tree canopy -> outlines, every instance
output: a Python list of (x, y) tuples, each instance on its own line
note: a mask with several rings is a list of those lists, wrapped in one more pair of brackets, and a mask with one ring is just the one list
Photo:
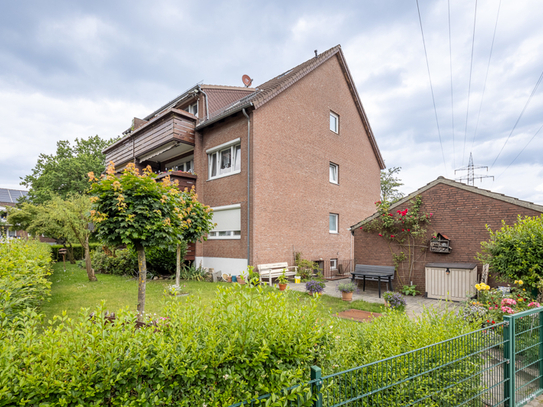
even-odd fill
[(24, 177), (21, 184), (29, 188), (29, 193), (25, 199), (36, 204), (41, 204), (51, 199), (55, 194), (64, 199), (71, 194), (82, 194), (87, 192), (89, 188), (87, 175), (89, 172), (102, 173), (105, 169), (105, 157), (102, 153), (103, 149), (115, 140), (105, 140), (97, 136), (86, 139), (76, 139), (73, 144), (66, 140), (58, 141), (56, 153), (50, 155), (40, 154), (36, 165), (33, 169), (32, 174)]
[(387, 202), (391, 204), (399, 200), (404, 197), (404, 194), (398, 191), (398, 188), (403, 185), (400, 178), (396, 176), (400, 173), (401, 167), (393, 167), (381, 171), (380, 177), (381, 183), (381, 202)]
[(12, 225), (11, 228), (17, 230), (24, 230), (33, 235), (45, 235), (59, 240), (63, 240), (73, 243), (79, 243), (85, 250), (85, 256), (87, 273), (90, 281), (96, 280), (90, 261), (89, 244), (90, 231), (88, 227), (90, 220), (90, 210), (91, 202), (89, 197), (85, 195), (76, 195), (72, 194), (64, 199), (57, 195), (52, 195), (50, 200), (45, 203), (40, 205), (36, 205), (26, 202), (22, 203), (18, 208), (9, 208), (8, 223)]
[(131, 162), (124, 170), (120, 176), (116, 176), (114, 165), (112, 162), (103, 176), (97, 179), (93, 173), (88, 173), (92, 185), (90, 190), (92, 203), (91, 217), (95, 223), (97, 238), (112, 245), (133, 245), (138, 253), (139, 276), (138, 301), (139, 318), (142, 319), (145, 305), (146, 270), (145, 247), (166, 247), (179, 244), (183, 241), (192, 242), (204, 238), (214, 225), (212, 221), (212, 210), (198, 201), (194, 190), (180, 191), (175, 183), (167, 176), (160, 183), (155, 180), (156, 176), (149, 166), (141, 173)]

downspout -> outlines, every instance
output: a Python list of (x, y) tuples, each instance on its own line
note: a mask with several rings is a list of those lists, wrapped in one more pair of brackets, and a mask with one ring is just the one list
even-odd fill
[(208, 101), (208, 97), (206, 93), (203, 90), (199, 84), (198, 86), (198, 90), (205, 96), (206, 112), (206, 116), (205, 120), (208, 120), (209, 116)]
[(250, 229), (250, 170), (250, 116), (246, 113), (246, 109), (243, 107), (242, 112), (247, 119), (248, 126), (247, 135), (247, 256), (248, 266), (250, 263), (250, 248), (251, 250), (250, 241), (250, 236), (251, 238)]

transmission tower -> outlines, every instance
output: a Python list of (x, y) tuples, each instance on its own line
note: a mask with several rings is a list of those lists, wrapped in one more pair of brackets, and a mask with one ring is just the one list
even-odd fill
[(494, 181), (494, 176), (483, 175), (475, 174), (475, 169), (479, 169), (486, 168), (488, 173), (488, 166), (474, 166), (473, 161), (472, 154), (470, 151), (470, 156), (468, 166), (455, 170), (455, 175), (459, 171), (467, 171), (467, 176), (454, 179), (461, 182), (467, 181), (465, 182), (469, 185), (474, 185), (474, 179), (478, 179), (482, 181), (483, 178), (492, 178)]

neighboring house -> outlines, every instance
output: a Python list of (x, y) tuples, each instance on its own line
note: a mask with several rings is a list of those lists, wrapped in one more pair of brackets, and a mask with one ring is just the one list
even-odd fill
[(254, 88), (207, 85), (197, 85), (143, 119), (135, 119), (123, 138), (104, 150), (108, 162), (113, 161), (118, 171), (132, 161), (140, 168), (150, 165), (155, 172), (167, 171), (183, 187), (195, 187), (200, 201), (214, 208), (214, 221), (217, 225), (204, 243), (198, 243), (189, 258), (194, 258), (198, 264), (228, 273), (238, 274), (251, 265), (286, 261), (293, 265), (295, 252), (302, 252), (305, 259), (318, 261), (326, 271), (352, 259), (352, 237), (348, 227), (362, 217), (371, 214), (380, 192), (380, 172), (384, 164), (340, 46), (337, 46)]
[(18, 199), (27, 195), (28, 191), (10, 189), (4, 188), (0, 188), (0, 234), (6, 236), (15, 238), (20, 237), (27, 237), (27, 233), (23, 231), (13, 231), (9, 230), (9, 225), (6, 220), (7, 211), (7, 207), (14, 207), (18, 203)]
[[(481, 250), (480, 242), (489, 240), (489, 233), (484, 225), (488, 225), (493, 231), (502, 227), (502, 220), (509, 225), (516, 223), (518, 215), (527, 216), (539, 216), (543, 211), (542, 206), (440, 177), (392, 205), (389, 210), (390, 214), (405, 209), (413, 198), (420, 195), (423, 202), (421, 211), (432, 214), (431, 223), (427, 225), (427, 236), (422, 245), (429, 247), (430, 240), (433, 235), (441, 234), (450, 240), (451, 253), (438, 253), (427, 250), (416, 250), (416, 258), (413, 281), (419, 291), (423, 293), (427, 292), (425, 281), (425, 265), (429, 263), (476, 263), (478, 274), (482, 272), (482, 265), (476, 261), (475, 256)], [(376, 233), (368, 233), (359, 229), (379, 215), (377, 213), (352, 226), (354, 238), (354, 257), (357, 264), (394, 266), (392, 255), (386, 239)]]

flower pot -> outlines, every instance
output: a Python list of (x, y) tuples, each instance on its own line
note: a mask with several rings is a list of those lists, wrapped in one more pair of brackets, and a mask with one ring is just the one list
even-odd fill
[(321, 292), (307, 292), (308, 295), (313, 296), (315, 294), (320, 297), (322, 294)]
[(287, 286), (286, 282), (285, 284), (279, 283), (279, 290), (281, 291), (285, 291)]
[(345, 301), (352, 301), (353, 293), (354, 292), (342, 292), (342, 300)]
[(295, 282), (296, 284), (300, 284), (301, 282), (301, 277), (299, 276), (295, 276)]
[(246, 282), (243, 277), (239, 276), (237, 276), (237, 281), (238, 283), (244, 285), (242, 284), (246, 284)]

